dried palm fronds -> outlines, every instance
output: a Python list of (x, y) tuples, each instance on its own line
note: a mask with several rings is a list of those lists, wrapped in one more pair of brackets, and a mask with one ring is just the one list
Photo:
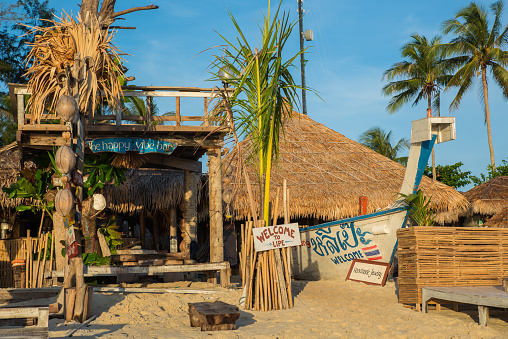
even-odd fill
[(471, 202), (471, 209), (467, 215), (474, 214), (493, 215), (499, 212), (504, 208), (508, 208), (508, 176), (497, 176), (475, 187), (464, 193), (464, 196)]
[(136, 152), (128, 152), (124, 154), (116, 154), (113, 158), (111, 164), (115, 167), (132, 169), (133, 168), (138, 168), (142, 166), (147, 160), (146, 156), (140, 154)]
[(28, 90), (32, 95), (28, 102), (27, 108), (33, 116), (32, 123), (39, 123), (45, 112), (53, 111), (60, 95), (68, 94), (68, 86), (60, 84), (58, 79), (70, 75), (75, 56), (79, 53), (79, 58), (86, 60), (87, 68), (82, 80), (79, 84), (79, 106), (81, 112), (87, 112), (89, 108), (94, 112), (98, 104), (105, 98), (110, 106), (116, 108), (122, 95), (121, 80), (124, 76), (119, 56), (120, 50), (111, 43), (115, 33), (107, 30), (101, 30), (95, 18), (93, 18), (87, 27), (79, 17), (75, 20), (66, 13), (56, 21), (50, 21), (55, 25), (51, 27), (32, 27), (31, 33), (40, 32), (36, 36), (34, 42), (30, 44), (32, 48), (25, 61), (30, 67), (25, 75), (29, 77)]
[[(372, 213), (393, 204), (397, 198), (396, 192), (400, 189), (405, 173), (405, 167), (321, 124), (302, 114), (293, 111), (292, 118), (284, 121), (285, 137), (280, 143), (280, 153), (278, 163), (272, 171), (272, 187), (269, 200), (275, 201), (277, 188), (282, 187), (285, 178), (291, 193), (290, 211), (292, 219), (312, 217), (328, 221), (351, 217), (358, 215), (359, 205), (358, 200), (360, 196), (368, 196), (367, 213)], [(461, 214), (467, 211), (470, 207), (468, 200), (453, 188), (424, 176), (419, 187), (426, 197), (432, 197), (431, 209), (436, 211), (436, 223), (456, 222)], [(224, 175), (230, 180), (222, 188), (234, 191), (233, 212), (238, 219), (246, 219), (251, 212), (249, 196), (244, 177), (236, 172), (238, 148), (234, 147), (223, 160), (225, 164), (231, 164), (234, 168), (231, 175)], [(259, 178), (256, 168), (252, 166), (247, 154), (242, 153), (241, 160), (245, 165), (245, 170), (253, 183), (258, 182)], [(260, 200), (259, 185), (252, 185), (253, 199), (257, 204)], [(241, 142), (243, 149), (249, 149), (249, 138)], [(281, 217), (280, 210), (277, 217)]]

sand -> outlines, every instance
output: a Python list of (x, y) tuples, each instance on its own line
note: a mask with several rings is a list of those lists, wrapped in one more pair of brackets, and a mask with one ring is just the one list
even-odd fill
[[(367, 285), (349, 281), (295, 281), (293, 284), (295, 308), (289, 310), (265, 312), (240, 310), (241, 316), (237, 323), (237, 330), (227, 331), (202, 332), (199, 328), (189, 327), (188, 303), (219, 300), (232, 304), (237, 304), (241, 294), (241, 290), (227, 290), (205, 283), (151, 284), (149, 288), (170, 288), (174, 287), (194, 289), (217, 290), (215, 294), (184, 294), (94, 293), (94, 314), (99, 315), (90, 325), (76, 332), (73, 337), (82, 338), (109, 337), (114, 338), (295, 338), (497, 338), (508, 338), (508, 311), (493, 310), (486, 329), (477, 324), (477, 312), (473, 307), (457, 312), (447, 309), (438, 312), (432, 309), (425, 315), (397, 303), (396, 286), (393, 281), (387, 283), (385, 287)], [(50, 319), (50, 337), (64, 337), (69, 330), (77, 326), (76, 324), (65, 325), (62, 319)]]

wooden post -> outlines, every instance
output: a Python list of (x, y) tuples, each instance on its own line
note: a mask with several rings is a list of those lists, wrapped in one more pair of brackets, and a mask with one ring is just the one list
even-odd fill
[(65, 229), (63, 221), (63, 217), (58, 213), (54, 212), (53, 215), (53, 225), (55, 240), (54, 242), (55, 246), (55, 253), (56, 271), (63, 271), (66, 264), (66, 258), (61, 255), (63, 247), (64, 249), (66, 245), (61, 245), (63, 240), (65, 244), (66, 237), (65, 236)]
[(75, 262), (76, 278), (76, 295), (74, 309), (74, 315), (73, 319), (79, 322), (86, 320), (87, 319), (83, 319), (83, 314), (85, 306), (85, 297), (87, 286), (84, 281), (83, 263), (82, 258), (78, 257), (73, 257), (75, 258), (70, 259)]
[(145, 214), (143, 210), (141, 211), (140, 212), (139, 218), (140, 230), (140, 238), (143, 250), (144, 249), (146, 248), (146, 233)]
[(176, 207), (171, 207), (169, 211), (170, 233), (170, 253), (174, 253), (178, 252), (177, 233), (178, 226), (177, 222), (177, 214)]
[(32, 249), (31, 242), (30, 231), (28, 228), (27, 232), (26, 259), (26, 265), (25, 280), (26, 280), (25, 284), (26, 288), (30, 287), (31, 280), (30, 275), (31, 277), (30, 271), (31, 273), (31, 257)]
[(151, 116), (151, 107), (152, 97), (146, 97), (146, 114), (147, 112), (146, 120), (147, 128), (150, 126), (152, 117)]
[(181, 121), (180, 108), (180, 97), (176, 97), (176, 126), (180, 126)]
[(204, 101), (204, 126), (209, 126), (208, 113), (208, 100), (205, 96)]
[(223, 261), (223, 222), (222, 199), (222, 185), (221, 162), (221, 153), (220, 148), (218, 148), (208, 152), (209, 184), (209, 202), (210, 224), (210, 262), (219, 262)]
[(190, 244), (192, 240), (197, 240), (197, 193), (196, 176), (195, 172), (185, 170), (184, 173), (184, 232), (182, 235), (185, 242), (185, 251), (188, 252), (190, 251)]
[(153, 214), (153, 248), (154, 250), (159, 251), (159, 220), (157, 211), (154, 211)]

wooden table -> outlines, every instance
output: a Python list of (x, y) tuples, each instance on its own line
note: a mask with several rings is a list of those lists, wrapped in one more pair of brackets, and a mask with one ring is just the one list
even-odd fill
[[(209, 271), (214, 272), (219, 272), (220, 274), (221, 285), (224, 287), (228, 287), (230, 283), (230, 265), (228, 261), (213, 263), (203, 263), (180, 265), (150, 266), (84, 266), (84, 277), (101, 276), (114, 276), (120, 274), (142, 274), (151, 275), (160, 274), (168, 272), (205, 272)], [(62, 271), (46, 272), (53, 277), (64, 277), (64, 272)]]
[(489, 316), (489, 312), (488, 307), (508, 308), (508, 294), (502, 286), (480, 286), (476, 287), (422, 287), (422, 312), (427, 313), (428, 301), (431, 299), (435, 299), (455, 302), (467, 304), (478, 305), (479, 321), (480, 326), (487, 326), (487, 320)]

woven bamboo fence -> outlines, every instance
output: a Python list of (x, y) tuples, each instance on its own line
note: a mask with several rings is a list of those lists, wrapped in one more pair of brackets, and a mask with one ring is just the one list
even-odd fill
[[(27, 248), (28, 243), (27, 238), (14, 239), (0, 240), (0, 288), (10, 288), (15, 287), (13, 269), (11, 262), (16, 259), (22, 259), (27, 261)], [(33, 253), (32, 254), (33, 263), (31, 266), (33, 271), (32, 275), (38, 274), (38, 266), (44, 265), (44, 271), (50, 271), (50, 266), (54, 265), (52, 261), (40, 262), (38, 263)], [(30, 238), (32, 252), (36, 252), (38, 247), (38, 238)], [(52, 280), (40, 279), (40, 283), (36, 287), (43, 287), (50, 286)], [(41, 236), (39, 249), (43, 254), (42, 242), (43, 236)]]
[(493, 286), (502, 285), (502, 279), (508, 277), (508, 228), (475, 228), (453, 227), (424, 227), (418, 226), (398, 230), (398, 271), (399, 303), (408, 304), (421, 304), (422, 292), (422, 287), (427, 286)]

